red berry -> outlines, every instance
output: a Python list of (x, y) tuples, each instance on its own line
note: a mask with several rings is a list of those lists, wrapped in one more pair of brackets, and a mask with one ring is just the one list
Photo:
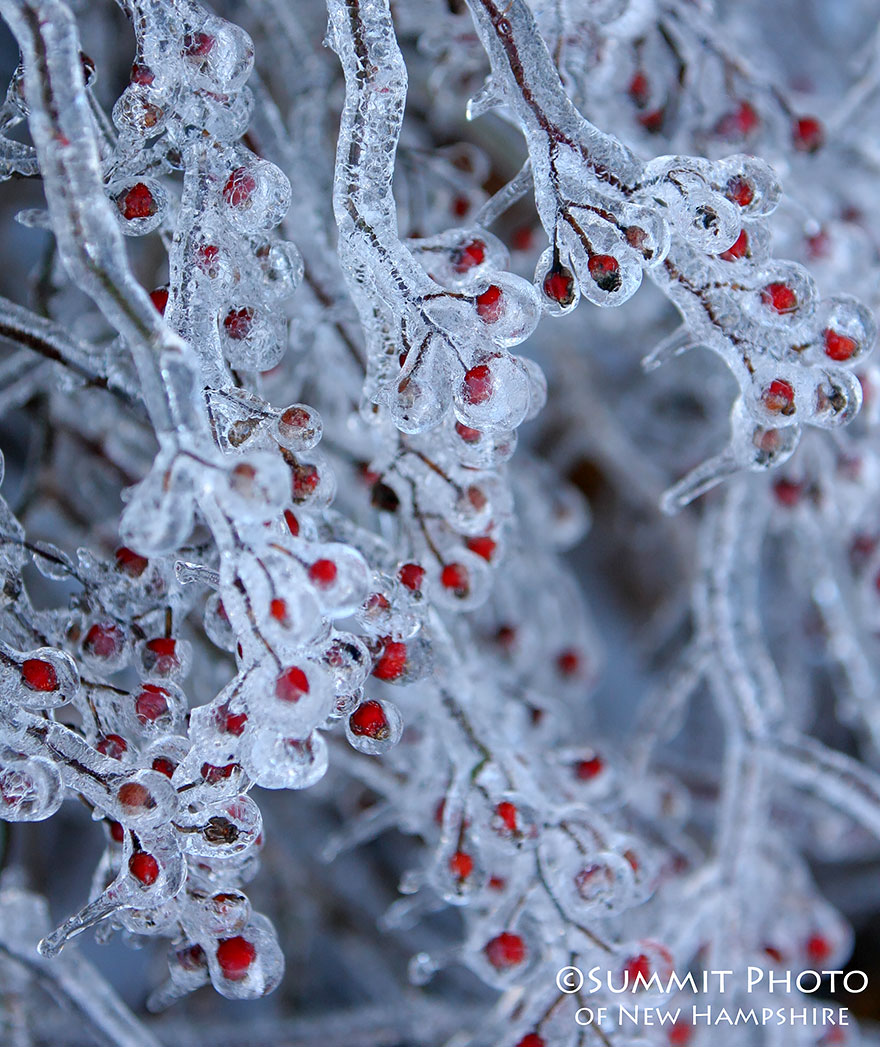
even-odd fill
[(222, 780), (230, 778), (237, 769), (239, 765), (235, 763), (219, 766), (206, 763), (201, 764), (200, 775), (207, 784), (215, 784)]
[(117, 656), (123, 648), (124, 642), (124, 633), (120, 627), (112, 623), (96, 624), (90, 627), (83, 642), (83, 649), (94, 657), (101, 659), (108, 659)]
[(597, 777), (603, 770), (605, 765), (603, 759), (597, 755), (592, 756), (592, 757), (578, 761), (575, 765), (575, 774), (578, 780), (587, 781)]
[(198, 247), (196, 253), (196, 259), (197, 263), (202, 270), (209, 273), (217, 259), (219, 255), (219, 247), (212, 244), (208, 244)]
[(283, 623), (287, 618), (287, 606), (285, 600), (276, 598), (270, 601), (270, 616), (276, 620)]
[(498, 629), (495, 635), (495, 642), (506, 651), (511, 651), (516, 643), (517, 636), (516, 629), (509, 625), (501, 625)]
[(648, 78), (643, 71), (639, 70), (633, 75), (628, 88), (628, 92), (633, 101), (638, 108), (644, 108), (647, 104), (649, 99), (650, 91)]
[(131, 811), (155, 809), (156, 802), (149, 790), (142, 784), (135, 782), (123, 783), (117, 793), (117, 798), (122, 806)]
[(276, 680), (275, 689), (276, 696), (279, 700), (291, 703), (297, 702), (303, 695), (308, 694), (310, 689), (307, 675), (299, 668), (294, 666), (285, 670)]
[(560, 268), (552, 268), (547, 272), (542, 285), (543, 291), (546, 296), (565, 308), (575, 300), (575, 287), (573, 275), (568, 269)]
[(97, 751), (102, 754), (114, 759), (121, 759), (122, 755), (127, 751), (127, 743), (121, 736), (114, 734), (108, 734), (100, 739), (96, 746)]
[(457, 597), (463, 597), (467, 596), (470, 590), (469, 585), (469, 573), (467, 569), (464, 565), (457, 563), (452, 563), (443, 567), (441, 574), (441, 583), (443, 587), (454, 592)]
[(803, 485), (783, 477), (775, 480), (773, 486), (773, 492), (775, 497), (779, 503), (788, 508), (795, 506), (800, 500), (803, 490)]
[(470, 444), (476, 444), (482, 436), (480, 431), (467, 426), (460, 422), (455, 422), (455, 428), (456, 432), (463, 442)]
[(748, 254), (749, 248), (749, 243), (748, 236), (744, 228), (732, 246), (720, 254), (721, 259), (729, 262), (743, 258)]
[(648, 133), (653, 134), (659, 133), (662, 129), (665, 117), (665, 109), (661, 107), (638, 116), (638, 122)]
[(741, 207), (746, 207), (751, 203), (754, 198), (754, 191), (753, 187), (747, 180), (740, 176), (735, 176), (727, 182), (727, 197)]
[(294, 500), (298, 502), (306, 500), (317, 488), (320, 482), (319, 471), (315, 465), (309, 463), (299, 464), (292, 467), (292, 495)]
[(821, 935), (815, 934), (810, 936), (806, 943), (805, 947), (808, 960), (812, 963), (818, 965), (824, 963), (831, 957), (832, 951), (831, 945), (825, 937)]
[(388, 612), (391, 608), (391, 604), (384, 594), (378, 593), (372, 593), (367, 599), (364, 604), (364, 609), (366, 613), (372, 617), (377, 617)]
[(299, 534), (299, 524), (294, 514), (289, 510), (284, 510), (284, 520), (292, 536), (297, 537)]
[(545, 1047), (545, 1040), (539, 1035), (533, 1032), (526, 1035), (517, 1043), (516, 1047)]
[(669, 1047), (685, 1047), (691, 1040), (693, 1031), (692, 1027), (686, 1020), (682, 1019), (676, 1021), (670, 1028), (668, 1034), (668, 1041)]
[(117, 843), (123, 843), (125, 836), (125, 830), (121, 823), (112, 820), (108, 822), (109, 828), (109, 832), (112, 840)]
[(130, 81), (133, 84), (137, 84), (143, 86), (151, 86), (155, 80), (155, 75), (147, 66), (135, 63), (131, 66)]
[(246, 975), (257, 954), (255, 946), (246, 939), (240, 936), (221, 940), (217, 946), (216, 955), (217, 961), (225, 978), (232, 981), (242, 980)]
[(117, 198), (117, 206), (124, 219), (129, 220), (143, 219), (153, 216), (156, 212), (157, 206), (151, 191), (144, 183), (138, 183)]
[(473, 240), (455, 251), (453, 257), (453, 269), (455, 273), (462, 274), (484, 262), (486, 249), (484, 241), (478, 240)]
[(794, 290), (786, 284), (779, 282), (775, 282), (765, 286), (761, 293), (762, 302), (779, 314), (785, 314), (794, 311), (797, 307), (797, 298)]
[(372, 739), (383, 740), (388, 737), (390, 730), (388, 721), (380, 702), (373, 700), (369, 700), (360, 704), (349, 718), (349, 726), (352, 733), (358, 736), (364, 736)]
[(634, 986), (635, 980), (639, 976), (646, 980), (651, 976), (651, 968), (649, 958), (644, 954), (640, 954), (629, 959), (624, 966), (624, 970), (629, 976), (629, 982), (630, 986)]
[(503, 801), (498, 803), (495, 809), (495, 813), (502, 823), (505, 830), (511, 833), (517, 832), (517, 809), (515, 805), (509, 801)]
[(618, 261), (611, 255), (593, 255), (588, 261), (588, 270), (593, 280), (602, 290), (610, 293), (615, 291), (620, 287), (621, 281)]
[(169, 673), (179, 666), (179, 661), (176, 651), (176, 640), (169, 637), (157, 637), (146, 642), (146, 656), (144, 660), (147, 667), (161, 673)]
[(492, 374), (487, 364), (479, 364), (469, 369), (464, 375), (464, 394), (467, 401), (472, 404), (481, 404), (487, 401), (492, 394), (493, 390)]
[(137, 718), (142, 725), (150, 722), (154, 722), (167, 713), (169, 709), (167, 700), (168, 692), (162, 688), (152, 684), (144, 684), (141, 692), (135, 702), (135, 711)]
[(250, 306), (237, 309), (231, 309), (224, 318), (223, 323), (224, 330), (229, 338), (236, 341), (241, 341), (247, 338), (251, 330), (254, 317), (254, 311)]
[(815, 152), (823, 146), (825, 137), (823, 125), (815, 117), (801, 117), (795, 121), (792, 131), (794, 148), (799, 151), (811, 153)]
[(382, 680), (390, 681), (398, 679), (405, 671), (407, 660), (407, 649), (404, 643), (388, 640), (384, 644), (383, 650), (373, 670), (373, 675)]
[(820, 230), (819, 232), (806, 238), (808, 253), (811, 259), (816, 260), (827, 257), (831, 251), (831, 239), (826, 231)]
[(286, 409), (280, 416), (280, 422), (289, 427), (299, 429), (305, 429), (312, 426), (312, 420), (310, 414), (304, 408), (297, 406), (293, 406)]
[(177, 765), (169, 759), (165, 757), (156, 757), (152, 762), (151, 766), (153, 770), (163, 774), (168, 778), (172, 778)]
[(244, 167), (240, 167), (233, 170), (229, 175), (223, 189), (223, 197), (227, 204), (234, 207), (239, 207), (247, 204), (256, 187), (256, 181), (252, 174)]
[(140, 556), (126, 545), (121, 545), (116, 551), (116, 570), (128, 575), (132, 578), (139, 578), (147, 568), (148, 561), (145, 556)]
[(472, 874), (474, 867), (474, 861), (472, 856), (462, 851), (456, 851), (450, 858), (449, 865), (451, 872), (460, 880), (465, 880)]
[(160, 314), (164, 315), (166, 310), (169, 297), (169, 291), (167, 287), (161, 287), (150, 292), (149, 296), (153, 305)]
[(213, 48), (216, 41), (214, 37), (209, 34), (202, 32), (186, 33), (183, 39), (184, 54), (189, 57), (195, 57), (202, 58), (208, 55)]
[(852, 338), (838, 333), (829, 328), (824, 331), (824, 340), (825, 352), (828, 357), (837, 362), (842, 362), (850, 359), (857, 350), (857, 343)]
[(204, 951), (201, 946), (194, 944), (176, 951), (175, 958), (180, 967), (186, 970), (192, 971), (202, 969), (206, 966), (206, 957)]
[(476, 297), (477, 314), (484, 323), (493, 324), (499, 320), (503, 312), (503, 294), (501, 288), (496, 285), (491, 285), (486, 291)]
[(741, 101), (735, 110), (722, 116), (716, 125), (715, 132), (723, 137), (741, 137), (749, 135), (760, 125), (760, 118), (750, 103), (746, 101)]
[(519, 935), (508, 932), (503, 932), (485, 944), (484, 951), (490, 964), (498, 970), (503, 970), (517, 966), (524, 962), (527, 954), (525, 944)]
[(762, 394), (762, 402), (769, 411), (789, 415), (795, 411), (794, 396), (794, 391), (789, 382), (781, 379), (774, 379)]
[(743, 135), (748, 134), (759, 126), (760, 122), (759, 116), (750, 103), (743, 101), (738, 107), (735, 114), (737, 128)]
[(144, 852), (136, 852), (129, 860), (129, 870), (132, 876), (146, 886), (152, 885), (158, 878), (160, 869), (157, 860), (151, 854)]
[(336, 579), (338, 572), (337, 566), (332, 560), (326, 559), (319, 559), (310, 566), (308, 572), (310, 580), (319, 588), (325, 589), (330, 587)]
[(468, 198), (464, 196), (458, 196), (453, 200), (451, 208), (453, 214), (457, 217), (462, 218), (467, 214), (470, 209), (471, 204)]
[(218, 709), (218, 716), (221, 729), (224, 733), (228, 733), (238, 737), (243, 733), (247, 718), (247, 713), (233, 713), (229, 711), (229, 706), (225, 704)]
[(415, 592), (420, 591), (425, 575), (425, 569), (416, 563), (406, 563), (399, 568), (398, 577), (401, 583), (407, 588)]
[(490, 561), (497, 547), (497, 543), (491, 538), (487, 536), (476, 536), (478, 537), (468, 538), (466, 542), (468, 549), (488, 561)]
[(23, 682), (29, 689), (44, 692), (50, 692), (58, 689), (58, 682), (56, 670), (52, 664), (40, 659), (28, 659), (23, 662), (21, 669), (21, 677)]
[(566, 649), (559, 653), (556, 660), (557, 669), (560, 674), (567, 677), (575, 676), (579, 672), (581, 665), (581, 661), (580, 656), (577, 651), (570, 649)]

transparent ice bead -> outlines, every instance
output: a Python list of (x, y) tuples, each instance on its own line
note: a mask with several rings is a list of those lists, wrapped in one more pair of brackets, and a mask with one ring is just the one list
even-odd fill
[(320, 732), (314, 731), (303, 739), (287, 737), (275, 727), (259, 727), (249, 733), (242, 750), (242, 761), (249, 774), (257, 784), (266, 789), (309, 789), (325, 775), (329, 762), (327, 744)]

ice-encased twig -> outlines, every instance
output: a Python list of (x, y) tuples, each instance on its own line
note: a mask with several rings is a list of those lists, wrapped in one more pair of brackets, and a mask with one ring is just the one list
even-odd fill
[(62, 0), (1, 0), (0, 11), (18, 40), (23, 55), (25, 93), (31, 102), (29, 125), (39, 159), (47, 202), (60, 255), (73, 281), (92, 297), (110, 321), (125, 337), (136, 364), (146, 406), (157, 432), (170, 432), (179, 426), (192, 425), (194, 391), (197, 380), (190, 352), (164, 321), (130, 271), (121, 232), (104, 190), (94, 118), (85, 88), (80, 58), (79, 34), (71, 11)]

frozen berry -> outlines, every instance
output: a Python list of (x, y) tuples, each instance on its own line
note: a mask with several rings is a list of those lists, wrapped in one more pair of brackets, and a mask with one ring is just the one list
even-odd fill
[(765, 286), (761, 292), (762, 302), (779, 314), (785, 314), (793, 312), (797, 307), (798, 302), (795, 291), (785, 283), (775, 282)]
[(43, 692), (50, 692), (56, 690), (59, 685), (56, 671), (52, 663), (39, 659), (26, 659), (22, 665), (21, 670), (21, 677), (24, 684), (31, 690)]
[(455, 273), (462, 274), (479, 265), (485, 261), (486, 247), (484, 242), (477, 239), (470, 242), (454, 251), (452, 268)]
[(611, 255), (593, 255), (588, 261), (588, 270), (592, 278), (601, 290), (610, 293), (618, 290), (621, 284), (621, 279), (618, 261)]
[(132, 876), (145, 886), (150, 886), (158, 879), (160, 870), (157, 860), (151, 854), (144, 852), (136, 852), (129, 860), (129, 870)]
[(138, 721), (143, 725), (154, 722), (167, 714), (169, 710), (168, 701), (168, 691), (158, 686), (150, 684), (144, 684), (141, 691), (135, 701), (135, 711)]
[(496, 285), (492, 285), (476, 298), (477, 314), (486, 325), (496, 323), (501, 317), (503, 310), (503, 291)]
[(850, 359), (855, 353), (858, 347), (856, 342), (851, 338), (836, 332), (831, 329), (825, 329), (823, 337), (826, 356), (837, 362), (842, 362)]
[(504, 970), (518, 966), (524, 962), (527, 954), (524, 941), (519, 935), (508, 932), (503, 932), (485, 944), (484, 951), (489, 963), (498, 970)]
[(360, 704), (349, 718), (349, 726), (352, 734), (378, 740), (385, 740), (390, 735), (390, 726), (385, 713), (380, 703), (374, 700), (369, 700)]
[(299, 667), (294, 666), (285, 670), (276, 680), (275, 689), (276, 696), (282, 701), (293, 703), (297, 702), (300, 698), (309, 693), (309, 684), (307, 676)]
[(492, 394), (493, 389), (492, 374), (487, 364), (479, 364), (469, 369), (464, 375), (464, 388), (465, 398), (469, 403), (477, 405), (486, 402)]
[(544, 278), (542, 286), (543, 292), (546, 296), (561, 306), (566, 307), (574, 301), (575, 295), (575, 286), (573, 274), (566, 268), (561, 267), (550, 269)]
[(157, 206), (153, 194), (145, 183), (137, 183), (117, 198), (117, 206), (124, 219), (129, 220), (146, 219), (156, 214)]
[(308, 571), (309, 577), (313, 584), (322, 589), (330, 588), (336, 579), (338, 572), (336, 564), (331, 560), (323, 558), (318, 560), (311, 564)]
[(387, 640), (373, 670), (373, 675), (379, 679), (389, 681), (398, 679), (403, 675), (407, 661), (407, 649), (405, 643)]
[(256, 958), (256, 947), (246, 939), (240, 936), (220, 940), (216, 952), (217, 961), (225, 978), (232, 981), (239, 981), (246, 977), (248, 971)]

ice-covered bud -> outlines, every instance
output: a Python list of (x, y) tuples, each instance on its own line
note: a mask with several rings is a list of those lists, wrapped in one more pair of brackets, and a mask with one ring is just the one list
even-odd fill
[(255, 801), (246, 795), (235, 795), (203, 804), (193, 813), (182, 816), (180, 820), (183, 847), (186, 852), (207, 858), (226, 857), (240, 854), (254, 846), (262, 831), (262, 815)]

